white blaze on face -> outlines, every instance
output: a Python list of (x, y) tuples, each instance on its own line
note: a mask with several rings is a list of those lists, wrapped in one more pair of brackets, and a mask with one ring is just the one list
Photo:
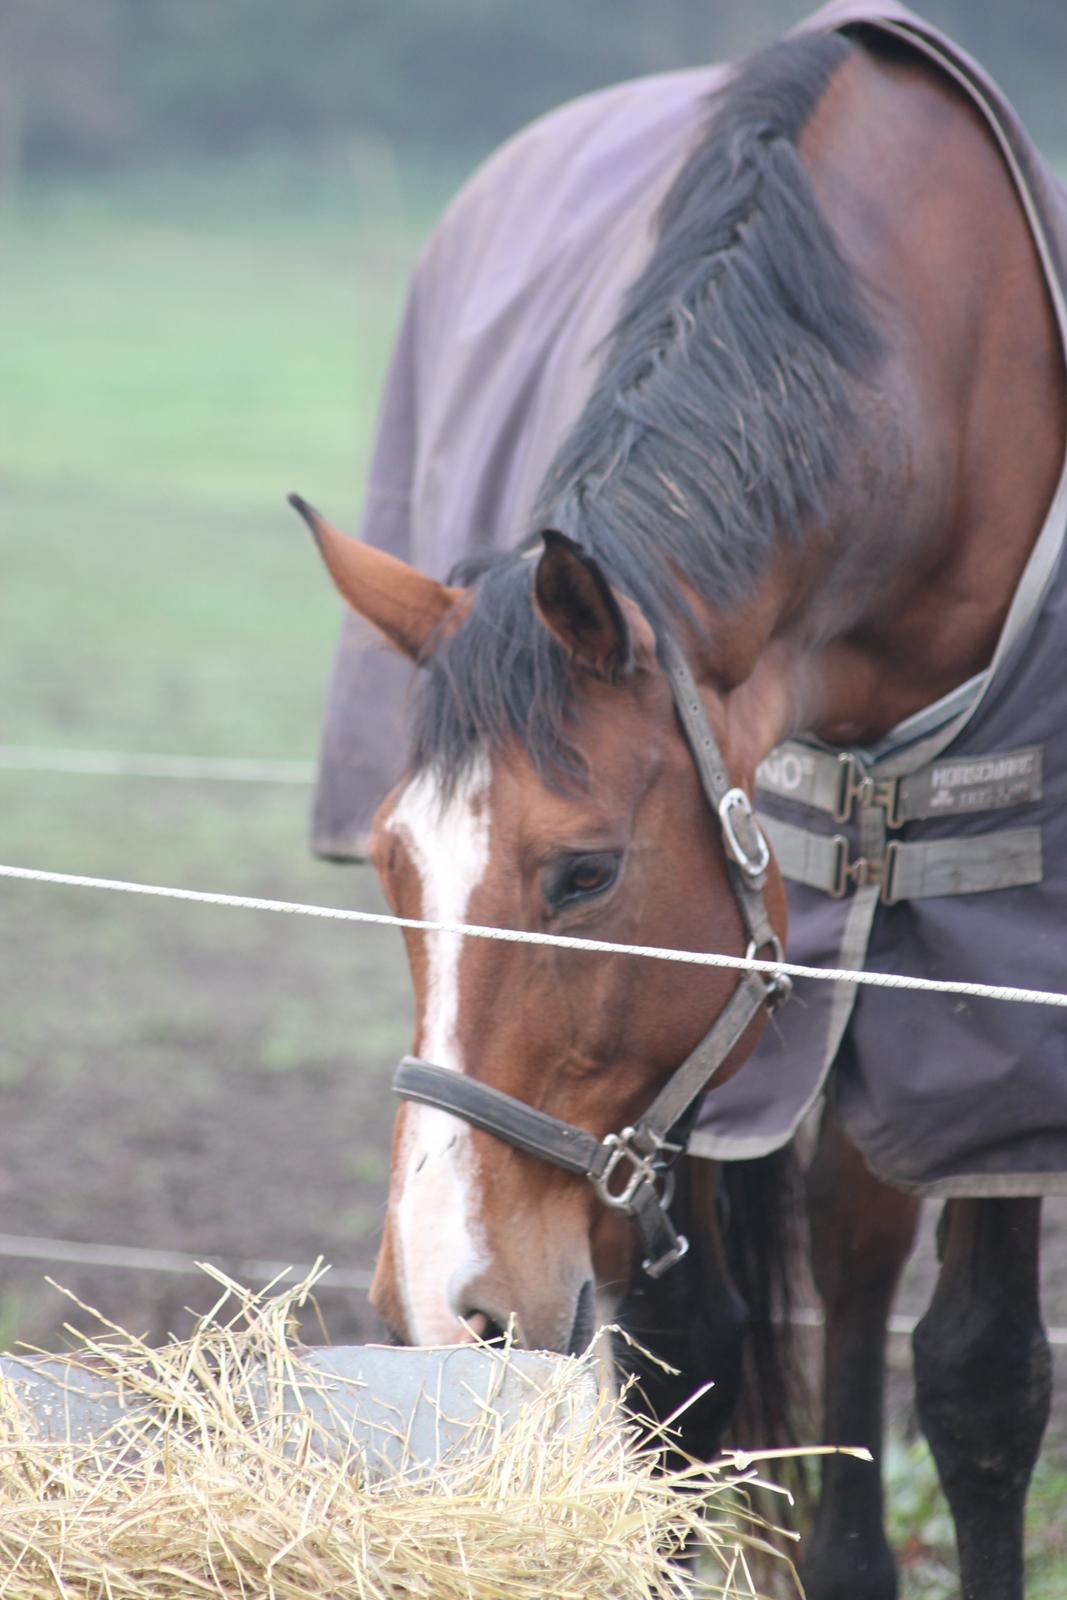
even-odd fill
[[(467, 1125), (444, 1111), (409, 1103), (406, 1107), (393, 1216), (400, 1280), (410, 1338), (419, 1343), (448, 1342), (458, 1334), (457, 1312), (465, 1309), (450, 1300), (489, 1263), (485, 1232), (475, 1205), (471, 1132)], [(392, 812), (389, 828), (402, 834), (422, 884), (421, 917), (427, 921), (465, 922), (471, 897), (484, 874), (489, 860), (488, 762), (477, 760), (444, 806), (433, 770), (422, 773), (404, 790)], [(457, 1037), (461, 959), (465, 942), (461, 935), (427, 932), (427, 970), (421, 1048), (424, 1058), (454, 1071), (464, 1070)]]

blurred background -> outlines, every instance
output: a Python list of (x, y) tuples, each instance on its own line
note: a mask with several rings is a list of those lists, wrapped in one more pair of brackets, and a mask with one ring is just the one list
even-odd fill
[[(319, 168), (360, 160), (464, 162), (484, 152), (535, 115), (564, 99), (633, 75), (732, 57), (763, 43), (813, 10), (793, 0), (587, 0), (542, 0), (536, 8), (485, 0), (395, 0), (390, 6), (359, 0), (302, 0), (298, 7), (274, 0), (4, 0), (2, 161), (5, 179), (182, 167), (269, 155)], [(1062, 89), (1063, 6), (1056, 0), (929, 0), (921, 12), (992, 68), (1040, 140), (1062, 143), (1067, 136), (1067, 116)]]
[[(0, 861), (32, 867), (338, 905), (380, 906), (369, 872), (312, 862), (306, 844), (309, 790), (301, 769), (241, 783), (54, 771), (66, 752), (112, 752), (311, 763), (339, 615), (334, 597), (283, 494), (295, 488), (353, 528), (380, 383), (408, 272), (438, 210), (479, 159), (520, 125), (563, 99), (631, 75), (734, 56), (766, 41), (809, 11), (800, 0), (390, 0), (0, 0)], [(137, 1331), (182, 1333), (213, 1296), (180, 1257), (207, 1256), (251, 1280), (323, 1252), (343, 1277), (321, 1291), (322, 1316), (336, 1342), (376, 1333), (361, 1287), (373, 1258), (388, 1173), (391, 1063), (409, 1041), (408, 984), (398, 935), (389, 932), (0, 881), (0, 1341), (62, 1342), (62, 1322), (80, 1315), (44, 1281), (46, 1273)], [(1067, 157), (1067, 13), (1061, 0), (929, 0), (924, 13), (968, 47), (999, 79), (1050, 156)], [(895, 1342), (899, 1436), (894, 1446), (903, 1527), (923, 1529), (908, 1568), (917, 1594), (937, 1595), (947, 1530), (921, 1448), (909, 1441), (906, 1342)], [(1034, 1505), (1049, 1563), (1058, 1533), (1040, 1511), (1065, 1490), (1058, 1445)], [(1060, 1246), (1049, 1317), (1067, 1322)], [(921, 1311), (929, 1252), (901, 1306)]]

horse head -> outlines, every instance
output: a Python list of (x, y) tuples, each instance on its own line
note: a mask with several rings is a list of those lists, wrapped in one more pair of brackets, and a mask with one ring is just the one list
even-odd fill
[[(716, 819), (685, 736), (649, 621), (572, 541), (555, 532), (505, 562), (497, 581), (448, 588), (381, 552), (343, 536), (296, 498), (343, 598), (427, 675), (409, 773), (378, 809), (371, 856), (391, 909), (405, 918), (739, 955), (752, 943)], [(371, 1300), (400, 1336), (412, 1342), (457, 1342), (512, 1326), (521, 1343), (563, 1352), (582, 1349), (628, 1284), (635, 1254), (633, 1222), (582, 1177), (432, 1104), (403, 1103), (396, 1118), (388, 1212)], [(736, 971), (555, 946), (483, 941), (447, 932), (405, 931), (416, 1002), (415, 1056), (471, 1083), (486, 1085), (598, 1142), (639, 1119), (743, 984)], [(717, 1066), (716, 1082), (732, 1074), (755, 1045), (767, 1011), (757, 996)], [(784, 893), (772, 862), (765, 893), (775, 936), (784, 929)], [(702, 690), (699, 698), (712, 728), (722, 724), (715, 692)]]

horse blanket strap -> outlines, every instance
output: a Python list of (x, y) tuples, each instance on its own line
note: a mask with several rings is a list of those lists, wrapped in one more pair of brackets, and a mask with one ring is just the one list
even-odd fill
[(784, 876), (840, 899), (851, 887), (879, 886), (881, 903), (891, 905), (903, 900), (978, 893), (1039, 883), (1043, 875), (1041, 830), (1037, 828), (1006, 829), (987, 835), (913, 843), (889, 842), (882, 856), (849, 858), (849, 841), (841, 834), (825, 836), (768, 815), (760, 818), (774, 851), (776, 860)]
[(1017, 807), (1043, 798), (1043, 747), (1038, 744), (989, 756), (945, 756), (914, 773), (898, 777), (878, 777), (868, 771), (854, 754), (823, 750), (791, 740), (778, 747), (757, 769), (757, 789), (785, 800), (800, 803), (848, 823), (856, 806), (875, 804), (886, 810), (886, 827), (896, 829), (908, 822)]
[(945, 756), (905, 776), (878, 776), (853, 753), (837, 753), (791, 741), (778, 748), (757, 770), (757, 792), (823, 813), (843, 825), (866, 808), (877, 808), (883, 819), (883, 847), (875, 856), (865, 851), (850, 859), (850, 842), (842, 832), (829, 836), (799, 822), (761, 814), (761, 822), (773, 846), (778, 865), (785, 878), (840, 898), (853, 888), (877, 886), (882, 903), (985, 892), (1041, 883), (1043, 875), (1042, 838), (1038, 828), (1011, 829), (917, 842), (884, 841), (884, 834), (914, 822), (967, 816), (1030, 804), (1043, 799), (1043, 746), (1033, 745), (988, 756)]

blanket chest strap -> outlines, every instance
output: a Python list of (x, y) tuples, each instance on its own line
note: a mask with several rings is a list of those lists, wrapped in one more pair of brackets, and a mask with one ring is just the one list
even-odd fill
[(1003, 809), (1040, 801), (1043, 794), (1043, 748), (1039, 745), (983, 756), (961, 757), (949, 754), (914, 773), (903, 776), (878, 776), (855, 754), (822, 749), (791, 740), (774, 750), (757, 769), (757, 790), (813, 808), (844, 824), (861, 808), (876, 806), (884, 812), (886, 828), (896, 829), (911, 821)]
[(1043, 871), (1041, 833), (1039, 827), (1012, 829), (970, 838), (952, 838), (913, 843), (889, 842), (882, 855), (850, 857), (850, 841), (840, 834), (826, 836), (764, 814), (760, 819), (783, 876), (839, 898), (854, 888), (877, 884), (881, 902), (888, 905), (902, 900), (977, 893), (1041, 882)]

